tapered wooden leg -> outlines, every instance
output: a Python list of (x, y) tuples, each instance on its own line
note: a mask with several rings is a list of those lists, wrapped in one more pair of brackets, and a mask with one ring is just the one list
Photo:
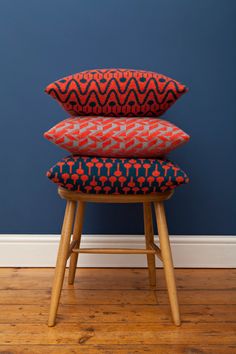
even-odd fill
[(67, 201), (63, 225), (61, 235), (60, 243), (58, 253), (56, 266), (53, 284), (51, 297), (51, 301), (49, 315), (48, 326), (54, 326), (60, 297), (62, 285), (63, 283), (66, 265), (70, 242), (71, 235), (73, 224), (76, 202), (72, 201)]
[[(150, 243), (154, 243), (154, 237), (153, 226), (152, 215), (151, 204), (152, 203), (148, 202), (147, 203), (143, 203), (144, 223), (146, 246), (147, 249), (151, 249)], [(156, 269), (155, 258), (155, 254), (147, 254), (147, 259), (149, 274), (149, 278), (150, 286), (154, 288), (155, 286), (156, 288)]]
[[(73, 234), (73, 241), (77, 241), (75, 247), (78, 248), (80, 247), (81, 236), (83, 223), (85, 203), (81, 201), (78, 201), (78, 202), (75, 219), (74, 223)], [(73, 285), (74, 281), (75, 275), (78, 258), (78, 253), (73, 252), (71, 255), (70, 260), (69, 272), (68, 283)]]
[(178, 326), (181, 324), (179, 308), (177, 294), (175, 279), (174, 272), (172, 257), (170, 245), (167, 225), (164, 206), (162, 202), (157, 202), (159, 203), (155, 203), (155, 208), (157, 224), (158, 231), (161, 251), (162, 256), (165, 275), (167, 286), (172, 314), (173, 319), (174, 323)]

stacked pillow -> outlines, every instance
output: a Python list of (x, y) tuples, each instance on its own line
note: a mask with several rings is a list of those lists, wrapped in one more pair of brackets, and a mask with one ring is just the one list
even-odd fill
[(138, 70), (116, 69), (103, 69), (86, 71), (60, 79), (49, 85), (45, 91), (52, 97), (69, 113), (70, 117), (57, 124), (44, 134), (45, 138), (72, 154), (57, 163), (47, 172), (48, 177), (55, 183), (67, 189), (84, 193), (103, 194), (142, 194), (163, 192), (172, 189), (181, 184), (189, 182), (185, 172), (178, 166), (166, 158), (166, 154), (187, 142), (190, 136), (173, 124), (157, 117), (161, 116), (179, 97), (187, 91), (186, 87), (178, 82), (161, 74)]

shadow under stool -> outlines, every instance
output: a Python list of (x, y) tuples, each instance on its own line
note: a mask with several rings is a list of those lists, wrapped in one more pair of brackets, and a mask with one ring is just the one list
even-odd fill
[[(142, 195), (120, 195), (88, 194), (75, 192), (59, 187), (58, 192), (61, 197), (66, 200), (66, 207), (62, 229), (52, 290), (48, 326), (54, 326), (55, 322), (63, 283), (67, 260), (70, 258), (69, 271), (69, 285), (74, 283), (77, 262), (79, 253), (119, 254), (146, 254), (147, 258), (150, 284), (152, 288), (156, 286), (156, 273), (155, 256), (157, 256), (163, 263), (169, 298), (172, 314), (174, 324), (178, 326), (181, 324), (173, 264), (164, 206), (163, 202), (172, 196), (174, 190), (162, 193)], [(106, 249), (84, 248), (80, 248), (80, 244), (85, 206), (86, 202), (105, 203), (143, 203), (146, 249), (129, 249), (113, 248)], [(151, 203), (154, 204), (160, 245), (160, 249), (154, 242), (154, 238)]]

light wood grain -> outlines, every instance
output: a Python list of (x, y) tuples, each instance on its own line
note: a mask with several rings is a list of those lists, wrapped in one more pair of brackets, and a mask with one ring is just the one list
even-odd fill
[(58, 252), (57, 261), (54, 278), (52, 290), (50, 309), (49, 313), (48, 326), (54, 326), (57, 311), (60, 298), (61, 291), (64, 278), (67, 257), (69, 249), (71, 234), (73, 225), (76, 203), (73, 201), (67, 201), (66, 208), (63, 225), (62, 227), (61, 238)]
[(166, 219), (165, 214), (164, 206), (162, 202), (157, 202), (159, 203), (155, 203), (155, 208), (157, 225), (161, 251), (167, 287), (170, 303), (172, 314), (173, 319), (174, 323), (178, 326), (181, 324), (179, 306), (178, 302), (176, 285), (174, 271), (171, 251), (170, 246), (168, 231)]
[(77, 201), (91, 202), (96, 203), (135, 203), (152, 202), (156, 202), (160, 201), (167, 200), (174, 194), (174, 190), (169, 191), (161, 193), (154, 194), (138, 195), (121, 195), (123, 194), (118, 195), (92, 194), (73, 192), (74, 191), (69, 191), (59, 186), (58, 191), (61, 198), (68, 200)]
[[(171, 255), (167, 254), (171, 252), (165, 245), (166, 241), (164, 240), (166, 237), (164, 227), (167, 231), (167, 226), (163, 224), (163, 216), (160, 216), (158, 222), (158, 213), (161, 215), (164, 213), (164, 209), (159, 211), (159, 205), (162, 206), (161, 202), (170, 198), (174, 192), (173, 190), (160, 193), (141, 195), (120, 195), (88, 194), (75, 192), (59, 187), (58, 192), (62, 199), (66, 199), (67, 203), (59, 249), (57, 257), (57, 262), (52, 291), (52, 295), (49, 315), (48, 326), (54, 326), (65, 272), (66, 262), (70, 256), (70, 262), (68, 282), (70, 285), (74, 284), (75, 272), (79, 253), (106, 254), (147, 254), (149, 277), (151, 287), (155, 287), (156, 283), (155, 258), (155, 253), (162, 261), (162, 254), (160, 250), (154, 243), (154, 237), (152, 219), (151, 202), (155, 202), (156, 207), (157, 221), (160, 225), (159, 228), (164, 248), (163, 255), (165, 255), (164, 265), (168, 290), (172, 312), (172, 317), (175, 324), (180, 326), (180, 319), (176, 291), (173, 274), (173, 265), (171, 269)], [(146, 245), (146, 249), (102, 248), (80, 248), (80, 243), (84, 213), (84, 202), (107, 203), (142, 203), (144, 207), (144, 221)], [(74, 227), (73, 226), (74, 210), (76, 203), (78, 204), (75, 218)], [(73, 227), (73, 238), (71, 243), (70, 239), (72, 227)], [(73, 216), (71, 209), (73, 205)]]
[(57, 345), (52, 345), (48, 346), (42, 345), (21, 345), (23, 346), (12, 345), (0, 346), (0, 353), (9, 354), (20, 354), (24, 353), (31, 354), (41, 354), (47, 352), (47, 354), (235, 354), (236, 350), (236, 345), (224, 345), (226, 344), (218, 345), (181, 345), (175, 344), (174, 346), (166, 344), (166, 345), (159, 344), (151, 345), (145, 345), (141, 344), (137, 345), (91, 345), (81, 344), (67, 345), (59, 344)]
[[(67, 305), (61, 304), (58, 311), (57, 320), (57, 324), (70, 323), (137, 323), (154, 323), (171, 324), (169, 319), (170, 311), (168, 304), (136, 305), (127, 304), (115, 305), (110, 304), (106, 305), (105, 304), (93, 306), (95, 304), (87, 305), (83, 304), (83, 306), (75, 304), (71, 305)], [(236, 305), (197, 305), (181, 305), (182, 323), (220, 323), (224, 318), (224, 323), (231, 323), (236, 322)], [(41, 305), (36, 303), (32, 305), (0, 305), (0, 324), (9, 323), (37, 323), (46, 324), (48, 313), (48, 304)]]
[(151, 242), (150, 244), (150, 248), (154, 250), (157, 257), (162, 261), (163, 261), (162, 254), (161, 256), (161, 251), (160, 249), (155, 243)]
[[(80, 247), (80, 245), (82, 230), (84, 217), (85, 203), (81, 201), (77, 203), (77, 206), (75, 218), (73, 230), (73, 237), (72, 242), (74, 242), (73, 247), (74, 248), (75, 246)], [(78, 253), (72, 253), (70, 259), (69, 273), (68, 278), (68, 283), (73, 285), (74, 281), (75, 275), (78, 258)], [(76, 246), (75, 244), (76, 241)]]
[[(107, 268), (96, 269), (90, 268), (83, 268), (79, 270), (79, 276), (75, 278), (75, 283), (73, 287), (64, 282), (63, 289), (68, 289), (107, 290), (132, 290), (137, 289), (142, 290), (146, 290), (150, 289), (149, 284), (148, 277), (146, 269), (128, 269), (124, 268), (120, 269), (115, 268), (111, 270)], [(236, 291), (236, 269), (214, 269), (208, 271), (204, 269), (175, 269), (176, 283), (179, 290), (183, 289), (190, 290), (200, 290), (204, 291), (210, 288), (212, 290), (231, 290)], [(6, 290), (29, 289), (46, 289), (50, 291), (54, 273), (54, 269), (50, 268), (37, 268), (33, 269), (27, 268), (23, 269), (13, 268), (1, 268), (0, 273), (0, 289)], [(157, 287), (158, 291), (166, 289), (166, 284), (163, 269), (157, 269), (157, 274), (158, 282)]]
[(155, 251), (152, 249), (137, 249), (119, 248), (81, 248), (79, 249), (73, 249), (73, 252), (80, 253), (86, 253), (105, 254), (155, 254)]
[[(152, 214), (151, 203), (143, 203), (144, 226), (144, 227), (146, 246), (147, 249), (152, 249), (151, 244), (155, 243), (154, 242), (154, 236), (153, 225)], [(147, 255), (147, 261), (149, 273), (149, 278), (150, 286), (153, 288), (157, 287), (156, 286), (156, 271), (155, 254)]]
[(225, 345), (235, 345), (236, 323), (183, 323), (181, 327), (177, 327), (173, 324), (167, 323), (137, 323), (67, 323), (61, 322), (54, 328), (48, 328), (46, 324), (39, 324), (35, 323), (25, 324), (0, 324), (0, 344), (25, 345), (27, 342), (33, 344), (42, 344), (46, 345), (53, 344), (74, 344), (107, 345), (133, 345), (144, 344), (148, 345), (159, 344), (176, 344), (193, 345), (201, 344), (210, 345), (222, 344), (222, 337)]
[[(164, 275), (162, 269), (157, 269), (159, 291), (150, 290), (146, 269), (81, 269), (75, 289), (65, 282), (61, 298), (56, 327), (48, 328), (46, 322), (50, 297), (50, 287), (53, 275), (53, 269), (0, 269), (0, 352), (9, 354), (28, 353), (32, 354), (43, 353), (67, 354), (72, 353), (133, 354), (137, 353), (190, 354), (234, 354), (236, 350), (236, 269), (216, 269), (177, 269), (177, 284), (179, 283), (179, 299), (181, 304), (182, 318), (182, 326), (178, 328), (171, 324), (169, 320), (170, 312), (167, 293), (164, 284)], [(125, 282), (131, 282), (128, 288), (124, 288)], [(85, 288), (79, 287), (81, 280)], [(146, 281), (146, 289), (142, 285)], [(40, 289), (38, 282), (42, 282)], [(131, 290), (130, 285), (134, 286)]]
[[(60, 304), (77, 305), (117, 305), (121, 304), (126, 305), (143, 305), (141, 304), (151, 305), (158, 304), (156, 305), (169, 304), (168, 296), (165, 290), (152, 291), (148, 290), (115, 290), (109, 289), (105, 290), (97, 289), (93, 290), (79, 289), (62, 289)], [(212, 290), (207, 289), (199, 290), (193, 290), (182, 289), (178, 290), (179, 305), (209, 305), (207, 304), (216, 305), (236, 305), (236, 290), (221, 290), (216, 289)], [(29, 289), (31, 290), (0, 290), (0, 305), (23, 305), (30, 304), (28, 305), (40, 304), (44, 305), (49, 303), (51, 291), (48, 289), (40, 290)], [(214, 272), (212, 276), (216, 276)]]

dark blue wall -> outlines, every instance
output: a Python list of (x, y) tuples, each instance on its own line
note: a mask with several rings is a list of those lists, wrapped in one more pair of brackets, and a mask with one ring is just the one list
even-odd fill
[[(191, 183), (179, 189), (167, 207), (171, 234), (235, 234), (236, 218), (235, 212), (236, 198), (236, 161), (235, 157), (236, 139), (236, 97), (235, 93), (236, 71), (236, 48), (235, 44), (236, 30), (236, 0), (200, 0), (196, 1), (182, 0), (73, 0), (23, 0), (0, 0), (0, 112), (1, 116), (0, 163), (1, 172), (0, 233), (59, 233), (65, 203), (58, 198), (55, 186), (45, 176), (46, 170), (66, 153), (43, 139), (43, 132), (67, 116), (57, 104), (43, 92), (45, 86), (56, 79), (72, 73), (91, 68), (122, 67), (152, 70), (168, 75), (186, 84), (191, 90), (164, 116), (191, 134), (192, 139), (189, 144), (170, 155), (190, 174)], [(90, 205), (87, 209), (85, 233), (143, 233), (141, 207), (134, 205)]]

